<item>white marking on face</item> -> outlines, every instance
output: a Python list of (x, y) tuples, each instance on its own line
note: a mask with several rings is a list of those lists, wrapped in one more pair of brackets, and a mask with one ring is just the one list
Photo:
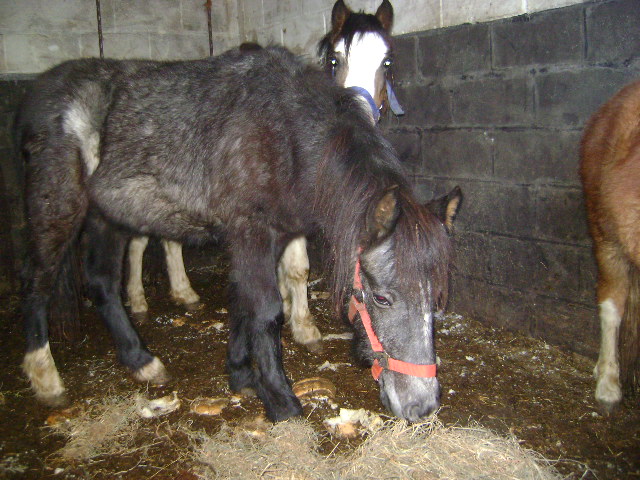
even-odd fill
[(422, 326), (423, 332), (423, 338), (427, 341), (432, 338), (433, 326), (433, 317), (430, 306), (431, 290), (431, 285), (429, 281), (427, 283), (427, 291), (426, 293), (423, 287), (422, 282), (419, 282), (420, 293), (421, 297), (421, 308), (423, 315), (423, 319), (424, 321)]
[(375, 81), (376, 73), (389, 52), (388, 46), (380, 35), (372, 32), (369, 32), (364, 34), (355, 36), (351, 44), (348, 57), (347, 55), (344, 40), (340, 40), (337, 44), (335, 48), (336, 53), (342, 54), (346, 59), (348, 67), (347, 75), (343, 87), (349, 87), (358, 86), (366, 89), (373, 98), (375, 98)]

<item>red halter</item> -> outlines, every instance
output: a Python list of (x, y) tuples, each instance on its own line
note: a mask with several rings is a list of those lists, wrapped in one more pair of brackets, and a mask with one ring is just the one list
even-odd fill
[[(389, 356), (385, 351), (373, 329), (370, 316), (365, 305), (364, 301), (359, 301), (353, 294), (349, 305), (348, 318), (353, 325), (356, 315), (359, 315), (368, 337), (373, 351), (375, 352), (377, 357), (374, 361), (371, 369), (373, 378), (377, 381), (385, 367), (389, 370), (413, 376), (427, 378), (436, 376), (436, 364), (423, 365), (410, 363), (395, 359)], [(358, 257), (356, 264), (354, 278), (354, 290), (362, 291), (363, 289), (360, 274), (360, 258)]]

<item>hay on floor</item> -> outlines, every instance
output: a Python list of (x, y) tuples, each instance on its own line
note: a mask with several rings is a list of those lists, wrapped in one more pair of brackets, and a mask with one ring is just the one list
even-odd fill
[(295, 480), (329, 479), (354, 480), (387, 478), (410, 479), (459, 479), (463, 478), (510, 479), (553, 479), (562, 478), (554, 468), (539, 455), (521, 448), (515, 439), (500, 437), (483, 428), (444, 427), (438, 420), (412, 425), (399, 420), (390, 421), (369, 435), (365, 442), (350, 454), (324, 456), (318, 453), (318, 435), (308, 422), (297, 420), (273, 425), (263, 437), (250, 436), (241, 431), (225, 429), (215, 436), (196, 435), (196, 459), (203, 465), (202, 476), (207, 479), (282, 479)]

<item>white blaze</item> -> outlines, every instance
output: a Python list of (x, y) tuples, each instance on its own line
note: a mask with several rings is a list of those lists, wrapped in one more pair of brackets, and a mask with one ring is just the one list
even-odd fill
[(346, 59), (348, 67), (348, 72), (345, 81), (344, 87), (350, 87), (357, 86), (366, 89), (372, 97), (375, 97), (375, 79), (376, 73), (385, 58), (388, 54), (388, 46), (380, 35), (376, 33), (369, 32), (361, 35), (356, 35), (351, 43), (348, 56), (347, 57), (344, 39), (340, 40), (337, 44), (335, 48), (336, 53), (342, 54)]

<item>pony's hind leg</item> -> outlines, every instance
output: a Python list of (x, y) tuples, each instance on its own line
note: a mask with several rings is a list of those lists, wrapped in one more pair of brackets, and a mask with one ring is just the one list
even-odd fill
[(187, 276), (184, 264), (182, 252), (182, 245), (177, 242), (166, 240), (162, 240), (161, 242), (165, 252), (168, 273), (171, 289), (170, 293), (173, 300), (180, 304), (191, 306), (197, 305), (200, 299), (198, 295), (193, 289)]
[(147, 236), (136, 236), (131, 239), (129, 243), (128, 253), (129, 271), (127, 286), (127, 293), (132, 314), (139, 317), (144, 317), (148, 311), (148, 305), (145, 298), (145, 294), (142, 279), (142, 270), (143, 256), (149, 240)]
[(316, 326), (313, 317), (309, 311), (307, 293), (307, 285), (309, 269), (309, 262), (307, 254), (307, 245), (305, 237), (298, 237), (289, 243), (283, 253), (278, 265), (278, 280), (279, 288), (283, 302), (284, 319), (290, 324), (294, 340), (299, 343), (304, 345), (313, 352), (320, 352), (322, 335)]
[[(48, 146), (40, 151), (34, 148), (27, 163), (26, 200), (30, 235), (28, 245), (28, 256), (23, 273), (23, 312), (26, 343), (26, 352), (22, 366), (25, 373), (37, 398), (45, 404), (58, 405), (65, 403), (65, 389), (50, 351), (47, 318), (49, 305), (55, 284), (58, 280), (63, 262), (72, 261), (74, 245), (87, 208), (86, 197), (78, 180), (80, 176), (74, 170), (74, 148), (68, 148), (63, 142), (60, 146)], [(63, 183), (67, 189), (59, 189)]]
[(596, 379), (596, 399), (606, 411), (611, 411), (620, 401), (622, 397), (620, 381), (620, 371), (618, 353), (618, 342), (620, 326), (629, 290), (629, 266), (624, 256), (617, 245), (602, 241), (596, 245), (596, 257), (598, 265), (598, 281), (597, 292), (601, 330), (601, 339), (599, 357), (594, 370), (594, 375)]
[(132, 371), (135, 380), (160, 385), (166, 383), (169, 377), (161, 361), (150, 353), (131, 324), (127, 316), (120, 296), (122, 264), (127, 240), (127, 236), (94, 214), (89, 216), (85, 225), (86, 247), (84, 264), (88, 293), (96, 306), (116, 345), (118, 360)]

